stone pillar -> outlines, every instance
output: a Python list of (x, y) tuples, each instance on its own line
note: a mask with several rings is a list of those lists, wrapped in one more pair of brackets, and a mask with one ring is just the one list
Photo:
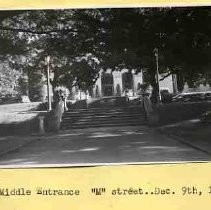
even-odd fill
[(158, 125), (159, 121), (159, 118), (158, 111), (157, 107), (153, 107), (153, 103), (152, 105), (151, 101), (148, 96), (143, 96), (143, 102), (144, 108), (148, 122), (149, 125), (154, 126)]
[(40, 116), (38, 117), (39, 123), (39, 134), (41, 135), (45, 134), (44, 121), (45, 117), (44, 116)]
[(122, 84), (122, 75), (120, 71), (115, 71), (111, 74), (113, 74), (114, 88), (114, 95), (117, 95), (117, 88), (118, 84), (120, 88), (120, 95), (122, 95), (122, 89), (123, 91)]
[(178, 93), (178, 88), (177, 79), (177, 75), (175, 74), (172, 75), (173, 83), (173, 91), (174, 95), (176, 93)]
[(95, 87), (93, 89), (94, 97), (97, 97), (96, 93), (96, 89), (98, 91), (99, 95), (98, 97), (102, 97), (102, 88), (101, 77), (101, 73), (100, 71), (99, 76), (95, 84)]
[(136, 74), (133, 74), (134, 84), (134, 92), (137, 93), (138, 89), (138, 84), (140, 84), (138, 83), (143, 84), (143, 75), (142, 71)]

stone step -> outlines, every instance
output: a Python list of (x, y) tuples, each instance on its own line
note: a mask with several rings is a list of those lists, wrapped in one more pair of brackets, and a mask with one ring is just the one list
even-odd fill
[(146, 125), (147, 122), (134, 122), (120, 123), (116, 124), (118, 123), (113, 123), (109, 122), (111, 123), (99, 124), (76, 124), (78, 125), (73, 124), (63, 125), (61, 128), (62, 130), (75, 129), (92, 128), (99, 127), (111, 127), (126, 126), (131, 126)]
[(93, 115), (108, 114), (133, 114), (139, 113), (143, 113), (145, 112), (141, 109), (139, 110), (131, 110), (125, 111), (117, 110), (119, 111), (113, 110), (109, 110), (98, 112), (65, 112), (64, 115), (69, 116), (76, 116), (89, 115)]
[(65, 115), (63, 116), (63, 120), (68, 120), (82, 118), (86, 119), (95, 118), (127, 118), (140, 117), (145, 116), (145, 113), (140, 113), (140, 112), (138, 113), (121, 113), (117, 114), (113, 113), (104, 113), (98, 114), (82, 115)]
[(143, 107), (139, 106), (129, 106), (127, 107), (120, 107), (116, 108), (112, 107), (97, 108), (79, 109), (70, 109), (65, 113), (74, 112), (80, 113), (83, 112), (88, 112), (86, 113), (93, 112), (101, 112), (110, 110), (113, 111), (111, 110), (118, 111), (134, 110), (143, 110)]
[(127, 118), (123, 120), (122, 118), (115, 118), (117, 119), (113, 118), (112, 120), (108, 118), (100, 118), (96, 119), (96, 118), (91, 119), (87, 119), (81, 118), (74, 121), (69, 121), (65, 120), (61, 123), (64, 124), (68, 124), (72, 123), (73, 125), (73, 123), (77, 124), (81, 123), (85, 124), (86, 123), (90, 124), (91, 123), (105, 123), (109, 122), (110, 124), (110, 122), (114, 123), (125, 122), (135, 122), (144, 121), (145, 119), (145, 117), (139, 117), (135, 118)]
[(93, 127), (103, 127), (124, 126), (129, 126), (142, 125), (146, 124), (146, 120), (145, 113), (142, 107), (138, 106), (129, 106), (127, 107), (108, 107), (102, 108), (80, 109), (72, 109), (64, 113), (62, 120), (61, 127), (61, 129), (86, 128)]
[(67, 119), (63, 119), (62, 123), (64, 124), (80, 122), (89, 123), (94, 123), (98, 122), (96, 123), (112, 122), (121, 122), (138, 121), (143, 121), (147, 118), (144, 115), (142, 116), (136, 116), (134, 117), (128, 116), (124, 118), (116, 116), (111, 118), (105, 117), (101, 117), (85, 118), (77, 118)]

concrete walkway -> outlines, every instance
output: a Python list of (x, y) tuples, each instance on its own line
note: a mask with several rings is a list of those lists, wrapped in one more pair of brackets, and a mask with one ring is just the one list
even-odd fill
[[(57, 134), (39, 137), (30, 137), (30, 143), (16, 149), (5, 154), (0, 155), (0, 167), (6, 168), (9, 167), (19, 167), (70, 166), (99, 165), (111, 164), (137, 164), (149, 162), (153, 163), (187, 161), (206, 161), (211, 160), (211, 156), (208, 154), (202, 151), (182, 143), (170, 137), (161, 134), (146, 126), (139, 126), (135, 127), (117, 127), (107, 128), (85, 129), (65, 131)], [(7, 141), (5, 139), (1, 141)]]
[(39, 138), (37, 135), (36, 137), (30, 136), (3, 136), (1, 137), (0, 138), (0, 157), (5, 154), (15, 151), (31, 143), (35, 143), (33, 142), (40, 139)]
[(167, 135), (176, 139), (184, 144), (186, 144), (195, 148), (201, 150), (210, 155), (211, 155), (211, 124), (207, 123), (207, 124), (201, 122), (200, 119), (191, 119), (193, 120), (189, 120), (177, 123), (170, 125), (164, 126), (158, 129), (162, 134)]

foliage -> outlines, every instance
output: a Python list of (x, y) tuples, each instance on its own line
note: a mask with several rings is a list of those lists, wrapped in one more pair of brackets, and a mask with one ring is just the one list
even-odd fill
[(211, 83), (211, 75), (210, 71), (211, 63), (211, 29), (210, 25), (211, 21), (211, 11), (209, 7), (199, 7), (193, 8), (189, 7), (187, 8), (142, 8), (120, 9), (68, 10), (50, 10), (22, 11), (14, 12), (2, 11), (0, 15), (0, 39), (3, 44), (0, 48), (1, 58), (6, 57), (11, 61), (11, 65), (25, 74), (27, 74), (31, 82), (37, 83), (41, 82), (40, 74), (46, 74), (46, 67), (45, 56), (51, 55), (50, 70), (54, 76), (51, 80), (53, 87), (60, 85), (68, 87), (77, 86), (82, 90), (86, 90), (93, 85), (98, 75), (99, 70), (110, 68), (113, 70), (120, 70), (125, 67), (129, 69), (143, 70), (147, 82), (152, 85), (155, 95), (158, 93), (157, 85), (155, 77), (156, 71), (155, 48), (158, 48), (159, 66), (159, 72), (169, 74), (174, 73), (178, 75), (181, 90), (185, 82), (192, 86), (196, 86), (198, 81), (205, 83)]
[(2, 63), (0, 69), (0, 97), (13, 96), (15, 96), (19, 94), (18, 85), (18, 79), (20, 75), (21, 74), (17, 71), (8, 67), (9, 66), (5, 64), (7, 63)]
[(58, 92), (59, 94), (64, 96), (66, 99), (68, 97), (70, 93), (68, 89), (66, 87), (62, 86), (59, 86), (55, 88), (54, 91), (54, 92)]

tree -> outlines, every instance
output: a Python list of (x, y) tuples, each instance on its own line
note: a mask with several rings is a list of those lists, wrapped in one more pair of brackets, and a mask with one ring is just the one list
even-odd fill
[(156, 64), (155, 60), (154, 49), (158, 47), (159, 53), (159, 69), (160, 73), (166, 73), (167, 76), (173, 73), (178, 75), (178, 78), (181, 78), (180, 83), (182, 87), (186, 81), (191, 85), (197, 85), (197, 81), (204, 81), (204, 83), (210, 83), (210, 60), (211, 41), (210, 38), (210, 23), (211, 13), (209, 8), (140, 8), (135, 9), (118, 9), (112, 10), (113, 16), (111, 21), (112, 35), (110, 44), (111, 52), (110, 61), (108, 58), (108, 63), (114, 67), (118, 66), (123, 67), (134, 68), (138, 70), (143, 69), (149, 84), (152, 85), (155, 98), (157, 98), (158, 91), (157, 84), (155, 77), (156, 71)]
[[(51, 69), (54, 75), (52, 82), (53, 87), (61, 84), (65, 84), (69, 87), (76, 85), (83, 89), (85, 89), (92, 85), (97, 77), (99, 70), (110, 68), (113, 70), (120, 70), (125, 67), (129, 69), (143, 70), (146, 76), (148, 83), (152, 85), (155, 98), (158, 92), (157, 82), (155, 78), (156, 68), (154, 49), (158, 47), (159, 55), (159, 72), (169, 74), (176, 73), (180, 79), (181, 89), (185, 81), (192, 85), (197, 85), (197, 81), (201, 80), (205, 83), (210, 83), (210, 73), (211, 29), (210, 24), (211, 13), (209, 8), (132, 8), (130, 9), (105, 9), (83, 10), (56, 10), (34, 11), (20, 11), (17, 13), (12, 13), (2, 12), (0, 24), (1, 37), (9, 40), (9, 44), (15, 44), (21, 47), (19, 51), (14, 53), (12, 60), (14, 64), (24, 71), (29, 72), (29, 70), (45, 72), (46, 65), (44, 61), (47, 55), (51, 54)], [(17, 59), (17, 55), (29, 60), (23, 63), (23, 59)], [(6, 52), (0, 51), (1, 55), (9, 55)], [(11, 52), (7, 46), (8, 52)]]
[[(91, 53), (96, 50), (94, 47), (94, 43), (92, 36), (97, 33), (98, 27), (93, 23), (93, 19), (89, 18), (89, 10), (84, 12), (72, 10), (54, 10), (50, 11), (26, 11), (17, 13), (15, 17), (6, 16), (2, 22), (1, 21), (0, 29), (9, 34), (7, 35), (15, 34), (23, 44), (25, 51), (21, 54), (14, 53), (14, 55), (10, 56), (11, 66), (18, 69), (29, 77), (29, 81), (34, 83), (35, 75), (40, 76), (39, 74), (33, 73), (33, 71), (40, 71), (45, 74), (46, 65), (44, 61), (47, 55), (51, 55), (51, 64), (50, 68), (54, 76), (51, 82), (54, 87), (61, 85), (67, 85), (70, 89), (73, 84), (78, 86), (83, 89), (93, 84), (98, 73), (99, 69), (96, 68), (96, 63), (98, 63), (98, 59)], [(84, 23), (88, 21), (88, 22), (92, 23), (88, 26)], [(98, 15), (96, 11), (92, 15)], [(84, 76), (82, 78), (82, 72)]]
[(9, 68), (7, 64), (6, 63), (2, 63), (0, 67), (0, 97), (10, 96), (14, 96), (18, 94), (19, 90), (18, 89), (18, 79), (20, 75), (20, 73), (19, 72), (14, 70), (14, 69)]

